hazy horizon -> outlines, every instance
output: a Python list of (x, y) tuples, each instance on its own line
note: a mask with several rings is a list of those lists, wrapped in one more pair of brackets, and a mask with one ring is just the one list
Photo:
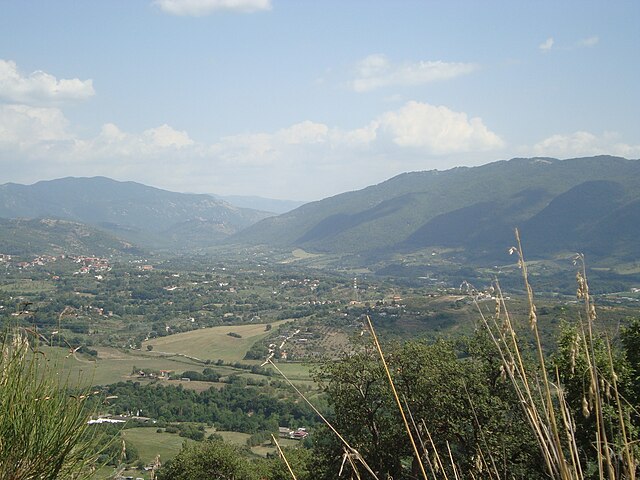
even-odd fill
[(640, 3), (635, 1), (605, 2), (378, 2), (299, 2), (271, 0), (147, 0), (138, 2), (80, 3), (62, 0), (6, 3), (0, 23), (0, 182), (30, 184), (39, 180), (75, 176), (104, 176), (122, 181), (133, 181), (173, 191), (312, 201), (381, 182), (403, 172), (479, 165), (503, 159), (542, 156), (566, 158), (604, 154), (640, 158), (638, 72)]

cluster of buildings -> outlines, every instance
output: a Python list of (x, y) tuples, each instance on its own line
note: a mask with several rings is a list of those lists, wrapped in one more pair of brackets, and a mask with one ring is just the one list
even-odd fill
[(20, 269), (39, 266), (43, 266), (61, 260), (68, 259), (81, 266), (74, 274), (86, 274), (92, 272), (107, 272), (111, 270), (111, 266), (108, 259), (98, 257), (84, 256), (70, 256), (63, 254), (58, 256), (46, 255), (40, 255), (29, 261), (15, 261), (12, 255), (0, 253), (0, 263), (14, 266)]
[(13, 265), (19, 268), (27, 268), (37, 266), (43, 266), (49, 263), (57, 261), (59, 258), (63, 259), (65, 258), (64, 254), (58, 257), (47, 255), (42, 255), (35, 258), (31, 261), (20, 261), (14, 263), (11, 255), (5, 254), (0, 254), (0, 263), (4, 263)]
[(306, 429), (307, 428), (302, 427), (294, 430), (287, 427), (279, 427), (279, 438), (286, 438), (298, 440), (302, 440), (306, 438), (309, 434)]
[(312, 291), (318, 288), (320, 284), (320, 281), (316, 279), (310, 279), (306, 278), (302, 280), (293, 279), (281, 281), (281, 287), (293, 287), (302, 286), (310, 288)]
[(101, 258), (97, 257), (79, 256), (80, 257), (75, 257), (74, 262), (81, 265), (78, 271), (74, 272), (74, 275), (79, 274), (86, 274), (92, 272), (97, 272), (97, 273), (110, 271), (112, 267), (110, 265), (108, 259)]

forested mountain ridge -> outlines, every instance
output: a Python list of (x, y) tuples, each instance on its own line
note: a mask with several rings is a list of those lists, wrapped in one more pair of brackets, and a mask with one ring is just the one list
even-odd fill
[(266, 219), (244, 230), (231, 239), (240, 243), (265, 244), (300, 247), (312, 251), (343, 254), (406, 252), (432, 247), (464, 249), (468, 258), (491, 261), (512, 242), (514, 228), (519, 227), (527, 241), (530, 254), (554, 254), (560, 251), (575, 250), (614, 256), (637, 256), (639, 247), (631, 240), (636, 233), (638, 222), (632, 224), (627, 220), (640, 216), (640, 161), (611, 156), (599, 156), (562, 160), (550, 158), (518, 158), (475, 167), (460, 167), (448, 170), (405, 173), (377, 185), (307, 204), (287, 214)]
[(0, 186), (0, 218), (55, 218), (81, 222), (104, 230), (126, 240), (145, 246), (207, 246), (271, 214), (254, 210), (235, 207), (209, 195), (176, 193), (132, 182), (120, 182), (104, 177), (80, 178), (69, 177), (55, 180), (38, 182), (32, 185), (23, 185), (8, 183)]

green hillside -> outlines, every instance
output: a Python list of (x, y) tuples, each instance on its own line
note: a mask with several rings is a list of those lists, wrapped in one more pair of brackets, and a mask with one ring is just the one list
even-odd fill
[[(552, 254), (565, 250), (600, 251), (604, 235), (608, 239), (629, 228), (622, 215), (636, 215), (636, 203), (640, 198), (640, 162), (611, 156), (562, 160), (539, 158), (501, 161), (473, 168), (456, 168), (449, 170), (405, 173), (380, 184), (308, 204), (284, 215), (266, 219), (244, 230), (231, 239), (239, 243), (262, 244), (303, 248), (313, 252), (384, 255), (436, 247), (464, 249), (467, 260), (493, 261), (512, 241), (514, 228), (519, 226), (531, 238), (532, 252)], [(609, 255), (635, 255), (636, 248), (622, 241)]]

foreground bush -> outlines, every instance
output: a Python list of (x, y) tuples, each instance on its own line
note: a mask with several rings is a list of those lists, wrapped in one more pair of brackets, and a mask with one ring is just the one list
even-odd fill
[[(194, 480), (198, 479), (217, 480), (286, 480), (291, 478), (285, 463), (279, 458), (252, 458), (248, 450), (226, 443), (218, 438), (198, 443), (185, 443), (180, 453), (161, 468), (158, 472), (157, 480)], [(311, 480), (315, 478), (307, 470), (307, 466), (310, 462), (310, 452), (303, 449), (289, 449), (286, 454), (290, 464), (295, 470), (297, 480)]]
[(3, 333), (0, 340), (0, 479), (5, 480), (72, 478), (79, 478), (90, 475), (96, 457), (94, 445), (87, 423), (89, 413), (84, 405), (88, 392), (80, 392), (61, 378), (62, 373), (49, 363), (42, 353), (30, 348), (28, 333), (16, 329)]

